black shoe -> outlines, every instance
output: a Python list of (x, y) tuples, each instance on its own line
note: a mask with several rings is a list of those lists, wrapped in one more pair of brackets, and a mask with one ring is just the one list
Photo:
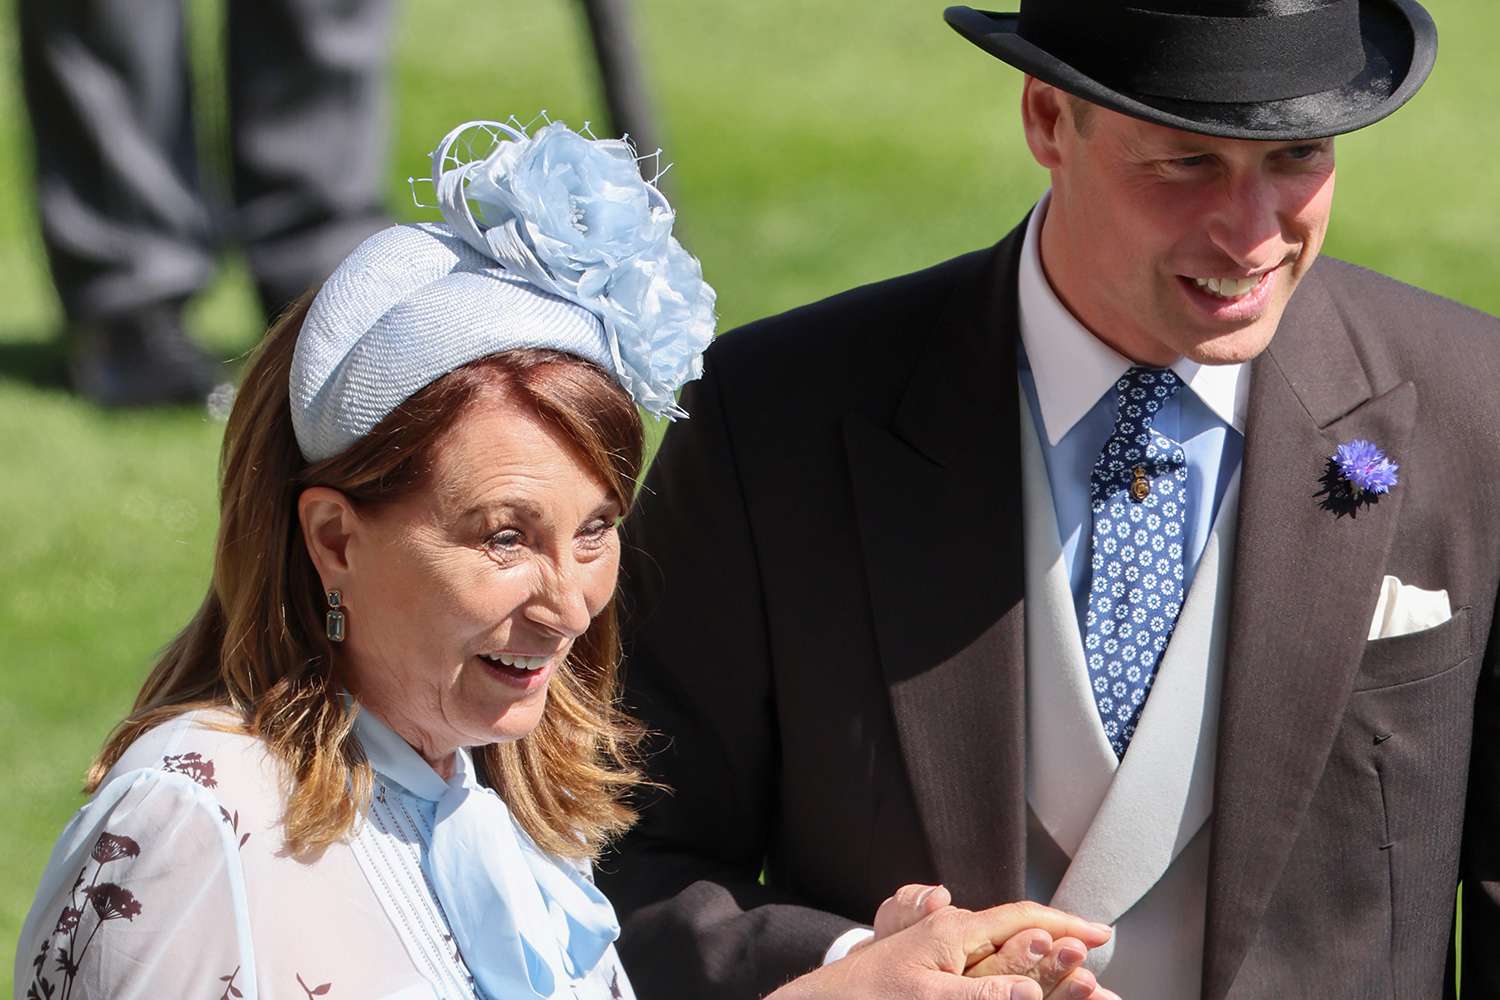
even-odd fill
[(69, 378), (75, 394), (103, 407), (131, 407), (205, 403), (216, 388), (231, 381), (228, 369), (215, 361), (185, 335), (177, 308), (163, 306), (77, 328), (71, 339)]

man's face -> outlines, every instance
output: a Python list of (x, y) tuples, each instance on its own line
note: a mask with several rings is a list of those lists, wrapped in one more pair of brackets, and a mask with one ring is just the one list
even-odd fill
[[(1052, 175), (1053, 195), (1042, 235), (1043, 263), (1050, 282), (1071, 311), (1097, 336), (1134, 361), (1165, 365), (1182, 355), (1204, 364), (1238, 363), (1254, 357), (1267, 346), (1295, 288), (1322, 248), (1330, 213), (1335, 176), (1333, 139), (1271, 142), (1214, 138), (1155, 125), (1090, 105), (1080, 132), (1071, 101), (1053, 87), (1028, 79), (1025, 105), (1028, 142)], [(1049, 105), (1057, 109), (1049, 128)]]

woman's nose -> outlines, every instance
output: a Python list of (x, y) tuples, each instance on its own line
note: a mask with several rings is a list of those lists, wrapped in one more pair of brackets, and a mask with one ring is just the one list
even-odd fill
[(536, 598), (528, 606), (527, 617), (535, 623), (569, 638), (576, 638), (586, 630), (591, 620), (582, 579), (582, 568), (574, 563), (564, 567), (553, 567), (546, 570)]

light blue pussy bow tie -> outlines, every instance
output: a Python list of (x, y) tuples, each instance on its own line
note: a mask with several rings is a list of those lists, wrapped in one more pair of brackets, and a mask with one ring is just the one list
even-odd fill
[(413, 794), (437, 805), (429, 858), (434, 889), (465, 962), (484, 996), (497, 999), (555, 996), (563, 986), (590, 973), (620, 932), (611, 903), (578, 870), (543, 853), (516, 824), (500, 796), (479, 784), (468, 750), (456, 752), (452, 777), (445, 783), (409, 745), (370, 712), (361, 710), (354, 727), (375, 769)]

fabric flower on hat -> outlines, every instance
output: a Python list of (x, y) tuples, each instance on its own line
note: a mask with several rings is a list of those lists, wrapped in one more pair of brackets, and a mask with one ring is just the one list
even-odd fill
[[(604, 326), (617, 379), (646, 412), (672, 418), (686, 415), (674, 402), (677, 389), (702, 373), (701, 354), (713, 337), (715, 292), (703, 279), (699, 262), (671, 236), (675, 215), (662, 193), (642, 177), (633, 149), (627, 141), (591, 138), (553, 121), (532, 135), (500, 122), (472, 122), (453, 130), (434, 154), (434, 182), (445, 219), (469, 244), (545, 291), (579, 304), (595, 314)], [(455, 165), (450, 156), (461, 134), (479, 126), (498, 139), (483, 158)]]
[(641, 254), (655, 251), (666, 242), (675, 218), (663, 199), (642, 179), (631, 145), (622, 140), (587, 139), (558, 121), (539, 130), (527, 143), (504, 142), (471, 174), (465, 194), (482, 225), (494, 227), (515, 219), (533, 252), (559, 282), (575, 282), (580, 295), (598, 295), (610, 268)]
[(702, 376), (702, 354), (714, 336), (716, 292), (702, 280), (701, 264), (674, 238), (669, 238), (661, 254), (634, 258), (614, 271), (600, 303), (613, 335), (611, 345), (619, 374), (634, 398), (645, 408), (675, 416), (683, 416), (672, 395), (675, 387)]

